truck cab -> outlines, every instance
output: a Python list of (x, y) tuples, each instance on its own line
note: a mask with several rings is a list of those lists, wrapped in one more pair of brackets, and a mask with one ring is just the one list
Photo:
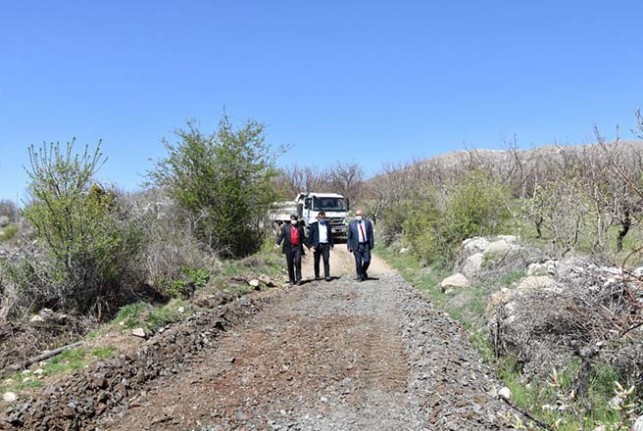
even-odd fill
[(349, 203), (347, 198), (342, 195), (335, 193), (328, 193), (308, 192), (306, 193), (299, 193), (295, 201), (297, 204), (297, 212), (301, 221), (304, 223), (307, 229), (310, 224), (315, 222), (317, 216), (320, 211), (324, 211), (330, 227), (334, 239), (346, 240), (347, 236), (347, 228), (346, 219), (349, 208)]

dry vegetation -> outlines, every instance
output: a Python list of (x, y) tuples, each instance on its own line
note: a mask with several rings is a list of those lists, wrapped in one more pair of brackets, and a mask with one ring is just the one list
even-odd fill
[[(165, 303), (172, 297), (188, 297), (214, 274), (225, 272), (238, 258), (258, 251), (266, 234), (260, 228), (260, 214), (270, 202), (258, 201), (256, 196), (289, 198), (305, 190), (335, 191), (348, 197), (354, 209), (358, 204), (376, 223), (379, 238), (393, 254), (405, 249), (422, 274), (426, 267), (452, 269), (463, 240), (475, 236), (516, 235), (534, 251), (529, 259), (558, 261), (581, 254), (596, 267), (622, 267), (629, 278), (610, 283), (598, 272), (588, 270), (582, 277), (566, 279), (563, 292), (537, 291), (516, 301), (516, 323), (486, 332), (498, 366), (512, 362), (512, 372), (525, 382), (537, 377), (542, 382), (553, 367), (570, 373), (575, 395), (589, 395), (599, 375), (608, 375), (626, 385), (635, 385), (637, 406), (642, 404), (643, 350), (641, 346), (641, 278), (630, 270), (641, 264), (643, 197), (643, 141), (606, 143), (597, 131), (598, 145), (554, 146), (525, 151), (513, 148), (503, 151), (470, 150), (406, 164), (386, 164), (379, 174), (367, 180), (360, 165), (340, 162), (325, 171), (296, 165), (277, 173), (268, 156), (256, 165), (255, 153), (264, 151), (261, 125), (250, 123), (244, 131), (251, 137), (246, 146), (236, 146), (235, 132), (225, 118), (218, 132), (207, 136), (192, 128), (179, 134), (179, 144), (169, 145), (170, 155), (152, 176), (157, 182), (143, 193), (129, 194), (94, 184), (92, 177), (101, 161), (99, 153), (78, 158), (60, 156), (67, 164), (50, 164), (52, 155), (32, 153), (34, 200), (25, 208), (22, 228), (10, 239), (7, 226), (17, 226), (15, 205), (0, 200), (0, 217), (7, 219), (0, 242), (0, 328), (4, 356), (14, 354), (19, 345), (32, 346), (24, 355), (67, 342), (99, 321), (115, 316), (120, 306), (140, 301)], [(31, 315), (45, 309), (67, 316), (71, 332), (57, 333), (27, 322)], [(233, 176), (221, 175), (232, 162), (254, 182), (253, 187), (239, 186)], [(82, 179), (65, 194), (46, 188), (53, 182), (66, 180), (70, 171)], [(501, 279), (507, 267), (490, 268), (488, 276)], [(504, 287), (499, 281), (486, 294)], [(239, 243), (238, 238), (251, 238), (251, 244)], [(226, 138), (235, 144), (226, 148)], [(190, 171), (197, 161), (199, 170)]]

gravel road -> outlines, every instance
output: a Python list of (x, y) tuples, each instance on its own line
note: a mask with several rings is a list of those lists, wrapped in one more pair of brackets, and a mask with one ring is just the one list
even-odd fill
[(468, 341), (467, 333), (379, 259), (374, 259), (367, 282), (355, 282), (352, 257), (340, 244), (331, 254), (331, 282), (313, 281), (311, 255), (304, 263), (306, 282), (300, 286), (274, 288), (221, 305), (215, 301), (201, 313), (152, 337), (138, 348), (81, 371), (8, 408), (0, 425), (2, 430), (156, 430), (226, 431), (231, 430), (331, 431), (512, 430), (504, 418), (513, 412), (496, 396), (499, 386)]
[(103, 430), (197, 430), (201, 431), (246, 430), (396, 430), (489, 430), (512, 429), (502, 421), (508, 407), (495, 397), (498, 387), (467, 340), (467, 334), (447, 316), (435, 310), (425, 296), (409, 286), (384, 263), (377, 258), (369, 271), (370, 280), (363, 282), (353, 280), (352, 257), (339, 245), (331, 255), (332, 282), (312, 281), (312, 257), (304, 262), (306, 282), (301, 286), (277, 289), (260, 312), (232, 328), (219, 338), (216, 347), (202, 352), (179, 374), (160, 379), (144, 394), (143, 400), (101, 426)]

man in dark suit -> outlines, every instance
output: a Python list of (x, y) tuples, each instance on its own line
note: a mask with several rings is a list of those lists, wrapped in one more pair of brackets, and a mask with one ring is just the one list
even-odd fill
[(309, 245), (314, 254), (314, 266), (315, 280), (320, 280), (320, 258), (323, 258), (325, 281), (331, 281), (329, 264), (330, 250), (334, 245), (331, 227), (327, 222), (325, 212), (322, 211), (318, 213), (317, 222), (310, 224), (309, 235)]
[(357, 281), (365, 281), (368, 277), (367, 272), (371, 259), (371, 250), (374, 246), (374, 237), (372, 223), (368, 220), (363, 218), (362, 212), (359, 208), (355, 213), (355, 219), (349, 225), (347, 241), (348, 251), (353, 253), (356, 266)]
[(283, 241), (282, 252), (284, 255), (285, 253), (289, 277), (289, 283), (301, 285), (302, 281), (301, 260), (304, 253), (303, 247), (306, 242), (306, 238), (304, 229), (302, 225), (298, 223), (298, 216), (292, 213), (290, 223), (285, 223), (277, 239), (275, 246), (276, 249)]

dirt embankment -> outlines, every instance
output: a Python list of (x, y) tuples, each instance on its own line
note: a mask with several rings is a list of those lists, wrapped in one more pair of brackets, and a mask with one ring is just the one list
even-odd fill
[(340, 244), (331, 255), (332, 282), (312, 281), (312, 256), (308, 255), (304, 264), (306, 281), (302, 286), (272, 289), (251, 300), (246, 298), (219, 309), (209, 311), (151, 340), (137, 354), (115, 359), (71, 378), (73, 385), (45, 389), (40, 397), (14, 407), (14, 427), (5, 422), (4, 429), (189, 430), (209, 431), (238, 430), (495, 430), (512, 429), (503, 419), (508, 407), (494, 396), (498, 387), (467, 340), (467, 335), (447, 316), (435, 310), (425, 296), (409, 286), (384, 263), (375, 258), (366, 282), (355, 282), (352, 258)]

